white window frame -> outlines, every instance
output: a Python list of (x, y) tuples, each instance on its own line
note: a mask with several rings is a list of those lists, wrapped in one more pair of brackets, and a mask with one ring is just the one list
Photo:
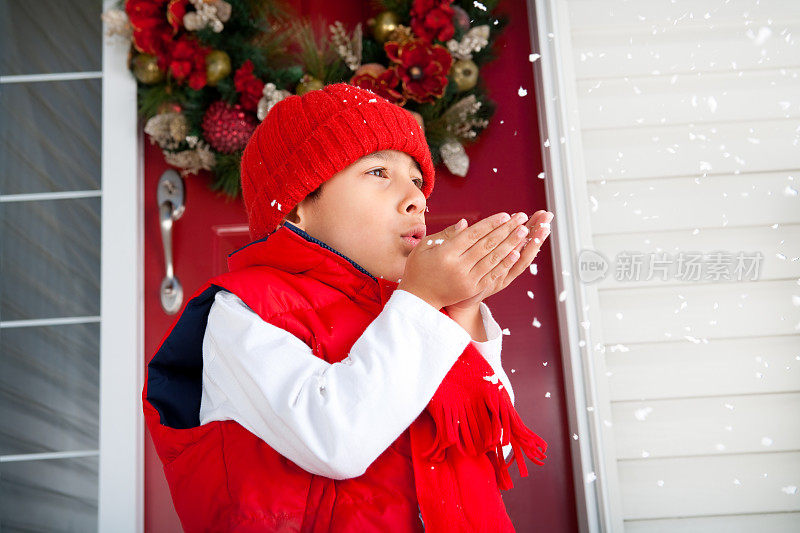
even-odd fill
[(595, 285), (581, 284), (577, 271), (579, 251), (593, 248), (590, 227), (590, 216), (581, 142), (577, 95), (575, 91), (571, 37), (567, 0), (527, 0), (531, 50), (541, 56), (533, 64), (539, 124), (542, 142), (549, 139), (549, 147), (542, 147), (547, 207), (556, 214), (550, 242), (554, 267), (556, 292), (559, 296), (557, 310), (564, 371), (574, 487), (579, 529), (583, 532), (623, 531), (623, 517), (612, 428), (603, 421), (612, 421), (602, 349), (604, 343), (599, 328), (592, 328), (591, 324), (600, 324), (598, 293)]
[[(137, 125), (137, 96), (135, 80), (127, 68), (129, 43), (118, 36), (106, 37), (104, 27), (102, 53), (102, 140), (101, 187), (102, 191), (100, 373), (98, 531), (142, 532), (144, 525), (144, 420), (141, 402), (144, 373), (143, 190), (143, 144)], [(103, 12), (115, 6), (115, 0), (103, 0)]]

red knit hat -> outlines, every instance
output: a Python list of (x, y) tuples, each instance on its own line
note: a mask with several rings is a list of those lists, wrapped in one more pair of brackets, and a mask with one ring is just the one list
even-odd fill
[(343, 83), (335, 83), (307, 93), (302, 96), (292, 95), (276, 103), (255, 130), (244, 150), (241, 162), (241, 181), (243, 198), (248, 216), (250, 237), (254, 240), (272, 233), (293, 207), (320, 185), (361, 157), (380, 150), (393, 149), (407, 153), (419, 163), (422, 172), (424, 196), (428, 198), (433, 189), (435, 174), (428, 145), (421, 127), (409, 111), (368, 90)]

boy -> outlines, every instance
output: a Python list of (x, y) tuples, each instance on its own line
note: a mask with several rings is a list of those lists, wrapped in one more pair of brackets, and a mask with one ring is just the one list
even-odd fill
[(340, 83), (276, 103), (250, 140), (242, 158), (242, 184), (252, 242), (228, 256), (229, 272), (207, 282), (189, 301), (150, 363), (143, 396), (146, 419), (164, 467), (178, 515), (187, 531), (422, 531), (464, 531), (514, 531), (497, 489), (510, 487), (502, 446), (513, 447), (522, 473), (526, 475), (522, 451), (540, 465), (547, 444), (524, 426), (514, 410), (511, 387), (500, 363), (500, 330), (482, 300), (507, 285), (530, 264), (546, 234), (550, 213), (538, 212), (535, 220), (545, 224), (530, 247), (516, 230), (527, 218), (497, 214), (466, 228), (465, 220), (435, 235), (425, 236), (424, 215), (435, 177), (424, 134), (412, 114), (370, 92)]

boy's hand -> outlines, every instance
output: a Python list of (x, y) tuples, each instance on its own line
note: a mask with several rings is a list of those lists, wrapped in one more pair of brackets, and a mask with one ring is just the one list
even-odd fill
[(457, 303), (482, 299), (501, 288), (502, 283), (508, 278), (508, 283), (528, 266), (516, 268), (513, 275), (508, 275), (523, 252), (528, 258), (528, 265), (532, 260), (540, 244), (535, 249), (524, 246), (528, 228), (518, 233), (513, 232), (528, 219), (524, 213), (519, 213), (512, 219), (504, 212), (486, 218), (469, 227), (460, 228), (458, 224), (449, 227), (441, 232), (427, 236), (414, 247), (407, 260), (404, 275), (397, 288), (413, 293), (438, 309)]
[[(529, 231), (529, 235), (513, 249), (520, 254), (519, 258), (506, 273), (503, 277), (497, 279), (481, 293), (462, 301), (447, 306), (448, 313), (452, 312), (467, 311), (478, 307), (480, 302), (508, 286), (518, 275), (528, 268), (537, 255), (544, 241), (550, 234), (549, 224), (555, 215), (543, 209), (534, 213), (525, 224)], [(545, 226), (539, 225), (546, 222)]]

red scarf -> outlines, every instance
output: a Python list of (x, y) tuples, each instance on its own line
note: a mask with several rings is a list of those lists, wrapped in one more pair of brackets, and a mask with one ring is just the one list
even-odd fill
[[(493, 466), (498, 486), (504, 491), (514, 487), (508, 470), (515, 458), (521, 476), (526, 477), (528, 473), (523, 456), (523, 452), (536, 464), (543, 465), (547, 444), (543, 439), (526, 427), (515, 409), (505, 388), (484, 378), (494, 375), (494, 371), (471, 341), (443, 380), (425, 410), (411, 425), (412, 455), (420, 504), (427, 531), (473, 531), (474, 524), (480, 524), (485, 502), (469, 502), (469, 490), (459, 490), (459, 486), (469, 488), (469, 480), (457, 479), (456, 471), (463, 475), (468, 472), (453, 465), (447, 466), (442, 462), (447, 459), (458, 464), (458, 456), (487, 454)], [(515, 456), (506, 464), (502, 447), (511, 443)], [(460, 508), (441, 505), (442, 501), (461, 501), (465, 504)]]

